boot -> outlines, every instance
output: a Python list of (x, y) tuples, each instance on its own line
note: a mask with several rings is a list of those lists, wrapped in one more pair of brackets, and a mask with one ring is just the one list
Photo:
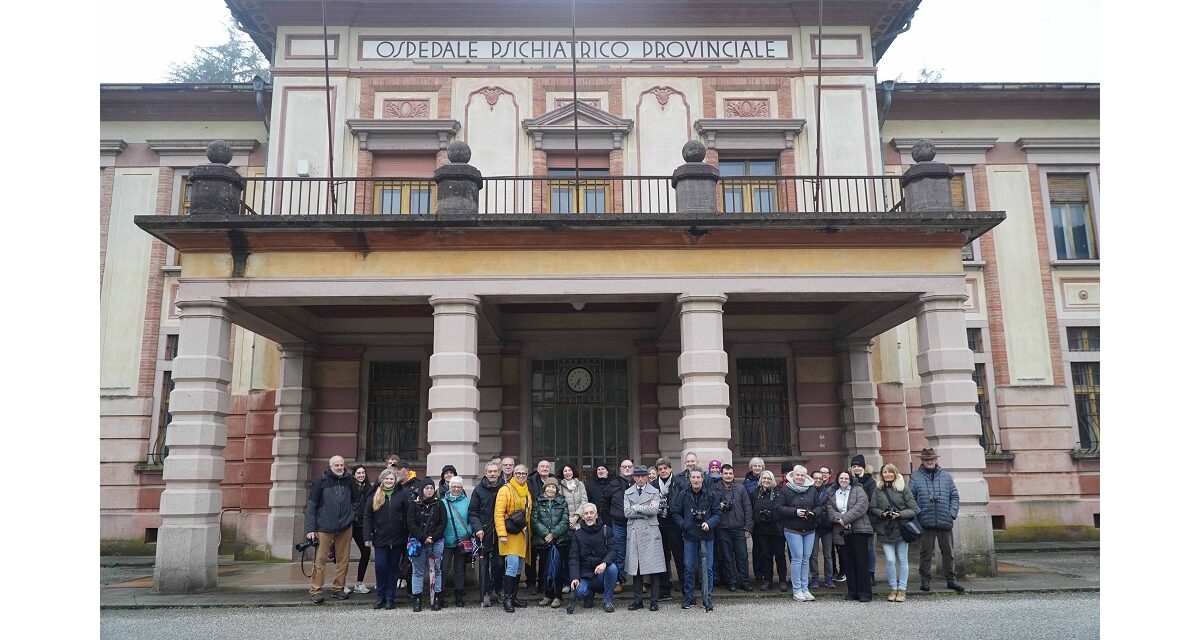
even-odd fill
[(431, 597), (431, 611), (438, 611), (444, 608), (445, 604), (444, 597), (442, 592), (435, 592)]
[(482, 595), (481, 606), (483, 608), (489, 608), (492, 603), (491, 594), (485, 591)]
[(388, 599), (384, 607), (385, 610), (394, 610), (396, 607), (394, 600), (390, 599)]
[(706, 613), (713, 611), (713, 606), (712, 602), (711, 597), (705, 595), (702, 599), (702, 603)]
[(385, 601), (382, 599), (377, 599), (373, 607), (374, 610), (383, 609), (385, 606)]
[(895, 602), (906, 602), (906, 592), (902, 590), (896, 592)]
[(650, 581), (650, 601), (649, 610), (653, 612), (658, 611), (659, 587), (660, 578), (659, 574), (652, 574)]
[(895, 602), (897, 597), (897, 591), (893, 590), (891, 591), (890, 591), (888, 596), (887, 599), (889, 602)]
[(520, 586), (519, 577), (514, 577), (511, 595), (512, 605), (517, 608), (524, 608), (528, 605), (518, 597)]
[(931, 590), (930, 583), (930, 579), (922, 576), (920, 584), (920, 590), (927, 592)]
[(413, 612), (418, 612), (422, 611), (422, 599), (423, 594), (413, 594), (413, 598), (412, 609)]
[(576, 605), (577, 600), (572, 592), (572, 595), (571, 599), (568, 603), (565, 608), (567, 614), (570, 615), (574, 613)]
[(965, 587), (964, 587), (952, 578), (947, 580), (947, 588), (951, 589), (959, 593), (965, 592)]
[(456, 588), (455, 593), (454, 603), (455, 607), (460, 607), (460, 608), (465, 606), (464, 599), (464, 591)]
[(503, 591), (503, 608), (506, 613), (512, 613), (516, 610), (514, 608), (513, 595), (515, 588), (515, 584), (516, 578), (511, 576), (504, 576)]
[(643, 578), (641, 574), (639, 574), (634, 577), (632, 592), (633, 596), (633, 600), (627, 609), (631, 611), (638, 610), (643, 608), (643, 593), (642, 595)]

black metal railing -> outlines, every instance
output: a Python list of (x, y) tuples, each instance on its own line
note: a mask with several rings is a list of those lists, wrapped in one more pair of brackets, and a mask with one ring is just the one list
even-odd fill
[[(538, 176), (485, 177), (479, 196), (479, 214), (566, 214), (581, 213), (648, 214), (677, 212), (676, 194), (669, 176), (624, 176), (573, 178)], [(242, 213), (250, 215), (420, 215), (436, 212), (437, 185), (430, 179), (410, 177), (330, 178), (247, 177), (242, 197)], [(770, 177), (723, 177), (716, 183), (717, 210), (726, 213), (806, 213), (895, 212), (904, 208), (899, 176), (831, 176), (827, 177), (775, 176)]]
[(721, 177), (718, 182), (718, 209), (726, 213), (814, 213), (891, 212), (901, 210), (903, 199), (900, 178), (896, 176), (827, 176), (823, 177), (791, 176), (772, 176), (768, 177)]

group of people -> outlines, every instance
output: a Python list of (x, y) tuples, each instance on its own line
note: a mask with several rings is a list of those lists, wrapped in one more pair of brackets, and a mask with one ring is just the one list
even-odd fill
[[(884, 464), (877, 479), (861, 455), (853, 456), (849, 469), (835, 475), (825, 466), (811, 473), (804, 465), (785, 466), (778, 480), (759, 457), (750, 460), (748, 472), (739, 480), (732, 465), (713, 459), (705, 470), (694, 452), (684, 455), (684, 469), (676, 475), (669, 460), (659, 457), (653, 470), (624, 459), (615, 470), (600, 463), (586, 482), (572, 465), (540, 460), (533, 473), (509, 456), (488, 461), (481, 480), (468, 495), (454, 466), (444, 467), (440, 479), (418, 478), (405, 461), (393, 455), (373, 483), (361, 465), (348, 472), (343, 458), (335, 455), (312, 486), (306, 509), (306, 537), (318, 546), (309, 590), (312, 603), (322, 603), (326, 560), (335, 561), (332, 597), (340, 599), (371, 591), (362, 581), (374, 550), (377, 609), (395, 609), (398, 589), (409, 586), (413, 611), (422, 611), (426, 591), (431, 610), (444, 609), (443, 576), (454, 593), (454, 606), (464, 607), (466, 564), (479, 563), (481, 607), (499, 602), (508, 614), (527, 605), (518, 592), (523, 573), (531, 594), (542, 596), (537, 604), (574, 613), (577, 606), (592, 608), (598, 592), (604, 612), (614, 612), (613, 596), (631, 585), (630, 610), (647, 609), (657, 612), (660, 601), (672, 599), (671, 564), (678, 578), (683, 610), (698, 605), (712, 612), (714, 587), (751, 591), (753, 579), (764, 592), (778, 586), (800, 602), (816, 601), (813, 591), (846, 582), (845, 599), (869, 603), (873, 596), (876, 538), (884, 552), (890, 602), (907, 601), (909, 543), (920, 541), (920, 589), (930, 591), (933, 545), (939, 545), (948, 589), (963, 592), (954, 572), (951, 531), (958, 512), (958, 493), (951, 475), (940, 467), (935, 450), (921, 450), (921, 466), (906, 479), (893, 464)], [(358, 580), (352, 588), (346, 583), (351, 539), (359, 548)], [(749, 559), (747, 540), (752, 541), (753, 559)]]

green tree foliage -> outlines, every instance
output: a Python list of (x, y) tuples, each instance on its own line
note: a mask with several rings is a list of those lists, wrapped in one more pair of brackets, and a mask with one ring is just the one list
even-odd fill
[(227, 41), (219, 45), (196, 48), (191, 60), (180, 63), (172, 63), (166, 77), (167, 82), (194, 83), (239, 83), (250, 82), (256, 74), (269, 81), (268, 63), (255, 44), (242, 32), (237, 29), (231, 20), (227, 20), (225, 25), (227, 34)]

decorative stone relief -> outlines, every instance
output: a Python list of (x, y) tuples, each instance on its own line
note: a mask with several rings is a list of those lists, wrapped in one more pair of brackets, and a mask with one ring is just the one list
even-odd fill
[(765, 118), (769, 117), (769, 99), (746, 99), (728, 98), (724, 100), (724, 118)]
[(383, 119), (426, 119), (430, 117), (430, 99), (388, 99), (383, 101)]
[(660, 86), (655, 86), (648, 90), (648, 91), (654, 95), (661, 109), (665, 110), (672, 94), (678, 94), (682, 96), (682, 93), (670, 87)]
[(480, 89), (479, 91), (484, 97), (490, 109), (494, 110), (500, 96), (501, 95), (509, 92), (502, 88), (494, 86), (488, 86)]

